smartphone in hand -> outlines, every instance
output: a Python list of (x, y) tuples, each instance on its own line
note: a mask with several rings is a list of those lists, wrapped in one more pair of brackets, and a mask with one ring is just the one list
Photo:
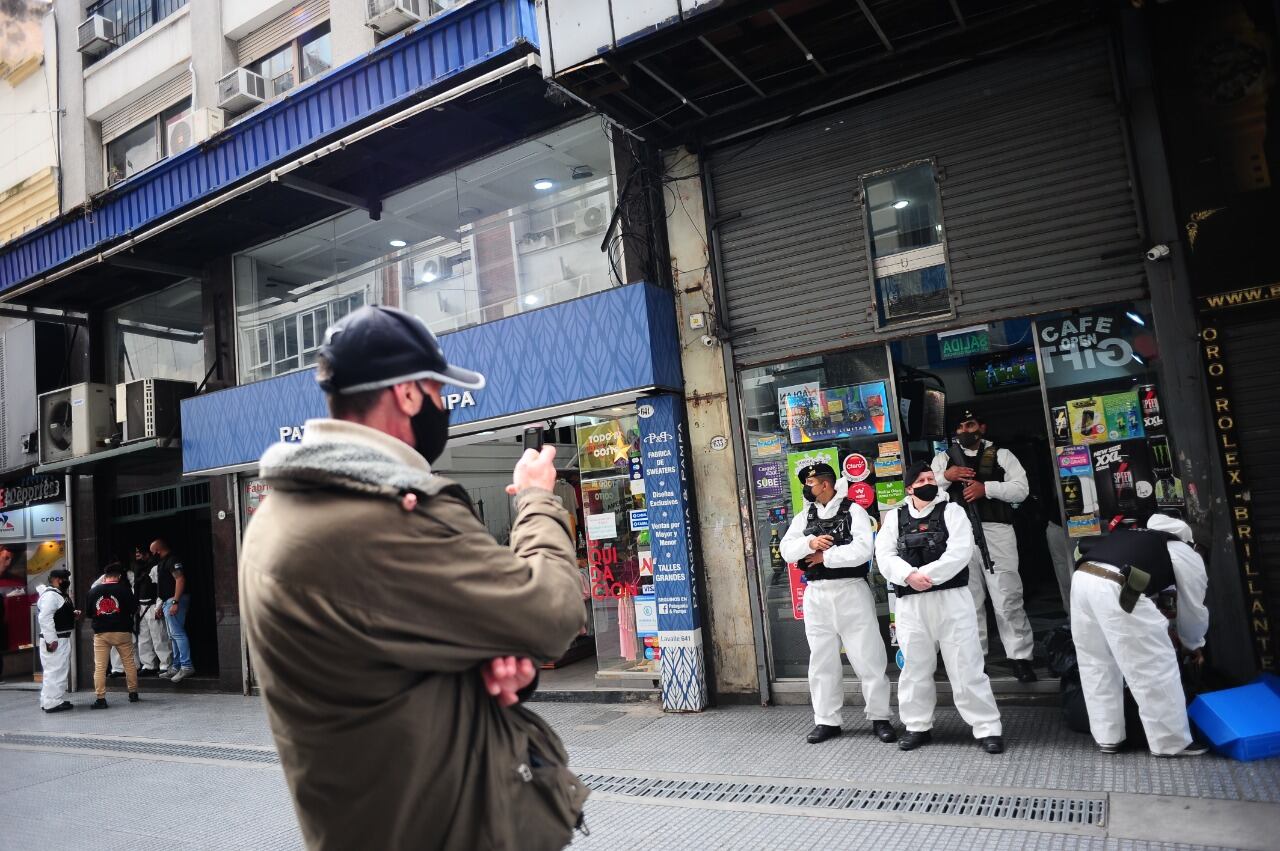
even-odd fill
[(545, 430), (543, 426), (530, 426), (525, 429), (523, 435), (523, 445), (525, 449), (532, 449), (540, 452), (544, 444), (544, 436)]

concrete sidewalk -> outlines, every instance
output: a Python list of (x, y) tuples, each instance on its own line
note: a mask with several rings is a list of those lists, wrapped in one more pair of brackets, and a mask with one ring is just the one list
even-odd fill
[[(846, 736), (815, 747), (803, 742), (811, 718), (804, 707), (732, 707), (689, 716), (665, 715), (652, 704), (541, 704), (534, 707), (562, 733), (575, 768), (595, 789), (586, 814), (591, 835), (577, 839), (573, 848), (1041, 848), (1275, 848), (1280, 834), (1280, 760), (1240, 764), (1217, 756), (1157, 760), (1144, 752), (1107, 756), (1097, 753), (1089, 738), (1063, 729), (1053, 708), (1005, 708), (1007, 753), (992, 757), (979, 751), (954, 712), (940, 709), (934, 744), (908, 754), (874, 740), (854, 712), (846, 709)], [(299, 848), (301, 843), (259, 699), (220, 695), (147, 695), (135, 706), (115, 695), (109, 712), (88, 712), (89, 695), (76, 695), (77, 711), (49, 716), (38, 711), (34, 693), (3, 690), (0, 704), (0, 849)]]

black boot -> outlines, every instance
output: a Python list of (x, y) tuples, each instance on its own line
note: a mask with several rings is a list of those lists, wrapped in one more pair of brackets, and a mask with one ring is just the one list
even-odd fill
[(1023, 683), (1029, 683), (1037, 681), (1038, 678), (1030, 661), (1026, 660), (1011, 660), (1012, 671), (1017, 681)]
[(108, 708), (108, 704), (105, 698), (97, 698), (94, 703), (90, 705), (90, 709), (98, 710), (99, 709), (104, 709)]
[(1005, 748), (1002, 736), (991, 736), (982, 738), (979, 742), (980, 747), (988, 754), (998, 754), (1003, 753)]
[(838, 726), (819, 724), (809, 733), (806, 740), (810, 744), (817, 744), (832, 738), (839, 737), (842, 733), (842, 728)]
[(129, 692), (128, 701), (132, 703), (136, 703), (140, 701), (140, 698), (138, 692)]
[(898, 743), (900, 750), (907, 751), (913, 750), (932, 741), (931, 731), (928, 730), (924, 731), (906, 731)]
[(881, 742), (890, 743), (897, 741), (898, 737), (893, 725), (887, 720), (874, 720), (872, 724), (874, 734)]

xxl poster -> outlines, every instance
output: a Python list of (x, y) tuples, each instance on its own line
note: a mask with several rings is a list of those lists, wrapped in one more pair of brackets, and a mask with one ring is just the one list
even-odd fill
[(893, 429), (888, 405), (886, 382), (878, 381), (864, 384), (822, 389), (816, 381), (778, 389), (778, 409), (780, 426), (787, 432), (791, 444), (796, 445), (820, 441), (887, 433)]
[(1100, 523), (1103, 531), (1109, 531), (1144, 520), (1158, 508), (1155, 497), (1155, 478), (1150, 460), (1148, 446), (1146, 440), (1130, 440), (1090, 447), (1098, 495)]

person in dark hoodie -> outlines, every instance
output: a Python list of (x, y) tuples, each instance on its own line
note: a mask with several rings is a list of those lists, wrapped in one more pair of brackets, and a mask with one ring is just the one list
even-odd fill
[(113, 561), (106, 566), (101, 582), (91, 589), (86, 602), (86, 610), (91, 618), (94, 632), (94, 682), (96, 698), (90, 709), (107, 709), (106, 684), (109, 655), (112, 647), (118, 651), (124, 666), (130, 702), (138, 702), (138, 672), (133, 643), (133, 626), (138, 603), (128, 584), (123, 578), (123, 570), (119, 562)]

